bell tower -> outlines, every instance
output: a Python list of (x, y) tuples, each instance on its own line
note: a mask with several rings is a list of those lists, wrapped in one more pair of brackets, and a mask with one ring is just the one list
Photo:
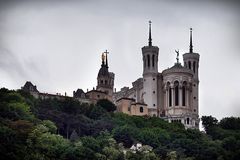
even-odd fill
[(193, 71), (194, 74), (193, 75), (192, 93), (191, 97), (192, 101), (192, 105), (191, 103), (192, 108), (192, 112), (198, 115), (199, 113), (198, 107), (199, 105), (199, 61), (200, 55), (198, 53), (194, 53), (193, 49), (192, 38), (192, 28), (190, 28), (190, 41), (189, 52), (184, 54), (183, 56), (184, 66), (185, 67)]
[(106, 92), (108, 96), (109, 96), (111, 100), (113, 95), (114, 79), (114, 73), (108, 71), (108, 62), (107, 55), (110, 53), (106, 50), (103, 54), (102, 52), (102, 64), (100, 69), (98, 73), (97, 82), (97, 90), (104, 92)]
[(148, 45), (143, 47), (142, 49), (143, 65), (143, 87), (144, 93), (143, 91), (143, 96), (144, 104), (145, 102), (148, 106), (150, 115), (155, 116), (153, 115), (157, 116), (157, 107), (158, 109), (157, 99), (158, 95), (157, 94), (157, 86), (158, 66), (158, 57), (159, 49), (157, 46), (153, 46), (152, 44), (151, 25), (151, 21), (149, 21), (149, 32)]

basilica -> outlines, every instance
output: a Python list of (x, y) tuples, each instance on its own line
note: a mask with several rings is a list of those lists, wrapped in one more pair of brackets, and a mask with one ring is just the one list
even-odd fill
[[(199, 54), (193, 52), (192, 37), (192, 29), (190, 29), (190, 44), (188, 53), (183, 54), (183, 58), (184, 66), (179, 61), (179, 51), (175, 51), (177, 54), (177, 61), (173, 66), (160, 72), (158, 69), (159, 47), (152, 45), (151, 22), (149, 22), (149, 32), (148, 45), (143, 47), (142, 48), (142, 56), (143, 72), (142, 76), (132, 83), (132, 87), (124, 87), (119, 91), (114, 90), (114, 80), (115, 74), (109, 71), (108, 60), (108, 53), (106, 50), (102, 55), (102, 63), (97, 76), (97, 86), (92, 89), (92, 90), (85, 92), (80, 88), (73, 92), (73, 98), (83, 103), (95, 103), (100, 99), (107, 99), (113, 102), (117, 107), (116, 112), (122, 112), (130, 115), (145, 116), (153, 116), (161, 118), (171, 122), (178, 122), (184, 124), (185, 128), (199, 128), (199, 79), (198, 75), (199, 63)], [(22, 89), (31, 93), (34, 97), (43, 99), (50, 98), (64, 99), (68, 95), (42, 93), (37, 90), (37, 87), (28, 81), (22, 88)]]
[(113, 96), (113, 100), (117, 107), (118, 111), (126, 113), (132, 115), (145, 115), (145, 114), (162, 118), (170, 122), (179, 122), (183, 124), (187, 128), (199, 128), (199, 79), (198, 75), (199, 65), (199, 54), (193, 51), (192, 38), (192, 29), (190, 29), (190, 44), (188, 53), (183, 54), (183, 58), (184, 66), (179, 61), (179, 51), (176, 51), (177, 55), (177, 60), (175, 64), (171, 67), (160, 72), (159, 72), (158, 68), (159, 48), (152, 45), (151, 22), (149, 24), (149, 37), (147, 46), (142, 47), (142, 56), (143, 72), (142, 76), (132, 83), (132, 88), (124, 87), (118, 92), (114, 92)]

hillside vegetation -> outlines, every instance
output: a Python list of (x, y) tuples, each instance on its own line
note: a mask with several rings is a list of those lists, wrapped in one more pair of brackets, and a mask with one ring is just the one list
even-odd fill
[[(1, 159), (38, 160), (76, 160), (87, 159), (91, 160), (95, 159), (104, 160), (122, 160), (126, 159), (137, 160), (173, 160), (177, 159), (186, 160), (237, 160), (240, 156), (240, 118), (231, 117), (225, 118), (218, 122), (216, 118), (209, 116), (203, 116), (202, 120), (206, 133), (191, 129), (185, 130), (182, 124), (178, 123), (169, 123), (159, 118), (153, 117), (145, 117), (131, 116), (121, 113), (114, 113), (115, 107), (112, 103), (106, 100), (101, 100), (95, 105), (82, 104), (70, 98), (64, 100), (50, 99), (44, 100), (36, 99), (29, 94), (22, 91), (13, 91), (3, 88), (0, 91), (0, 151)], [(129, 148), (135, 143), (142, 143), (143, 146), (139, 149), (133, 150)]]

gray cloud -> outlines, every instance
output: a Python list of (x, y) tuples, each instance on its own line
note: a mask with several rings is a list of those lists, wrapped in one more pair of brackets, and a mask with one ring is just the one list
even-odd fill
[(27, 75), (22, 65), (17, 57), (11, 53), (8, 49), (0, 48), (0, 69), (3, 71), (8, 73), (8, 74), (12, 76), (12, 78), (17, 79), (20, 77), (26, 77)]

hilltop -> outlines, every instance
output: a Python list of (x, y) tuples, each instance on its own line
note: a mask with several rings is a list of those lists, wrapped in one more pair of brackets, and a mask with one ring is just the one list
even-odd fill
[[(237, 159), (240, 155), (240, 118), (231, 117), (225, 118), (220, 121), (211, 116), (203, 116), (202, 119), (206, 133), (195, 129), (185, 129), (181, 123), (169, 123), (157, 117), (151, 117), (129, 116), (123, 113), (115, 113), (116, 106), (109, 101), (105, 100), (99, 100), (96, 105), (83, 104), (71, 98), (67, 98), (63, 100), (51, 99), (36, 99), (28, 93), (21, 90), (15, 91), (2, 88), (0, 91), (0, 149), (1, 159), (77, 159), (108, 159), (112, 160), (129, 159), (142, 159), (146, 160), (159, 159), (189, 159), (203, 160), (212, 159)], [(134, 144), (143, 144), (139, 147), (133, 147)]]

